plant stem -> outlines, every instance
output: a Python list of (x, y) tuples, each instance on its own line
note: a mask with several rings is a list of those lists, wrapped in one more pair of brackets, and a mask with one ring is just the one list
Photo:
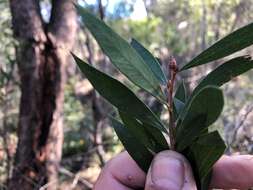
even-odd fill
[(175, 150), (175, 120), (173, 112), (173, 97), (174, 87), (177, 71), (178, 73), (178, 69), (176, 61), (174, 57), (171, 57), (170, 60), (169, 65), (170, 79), (167, 84), (168, 96), (168, 102), (169, 120), (169, 134), (170, 140), (171, 150)]

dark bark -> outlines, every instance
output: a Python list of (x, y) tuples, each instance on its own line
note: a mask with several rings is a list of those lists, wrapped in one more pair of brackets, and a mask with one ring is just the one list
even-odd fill
[(99, 13), (101, 20), (104, 20), (105, 15), (104, 10), (103, 3), (102, 5), (102, 0), (98, 0), (98, 6), (99, 4), (98, 10), (99, 8)]
[(22, 189), (37, 189), (47, 182), (51, 183), (48, 189), (55, 189), (57, 184), (57, 173), (61, 156), (62, 143), (63, 139), (62, 118), (63, 90), (63, 86), (65, 82), (65, 71), (66, 63), (68, 59), (69, 51), (73, 45), (76, 28), (76, 18), (72, 0), (56, 0), (52, 1), (52, 14), (49, 25), (47, 27), (42, 19), (40, 14), (39, 1), (31, 0), (23, 0), (22, 3), (17, 0), (10, 0), (14, 35), (19, 43), (17, 58), (21, 82), (21, 93), (18, 135), (19, 140), (15, 160), (15, 164), (12, 178), (9, 184), (9, 189), (17, 189), (17, 187), (22, 187)]

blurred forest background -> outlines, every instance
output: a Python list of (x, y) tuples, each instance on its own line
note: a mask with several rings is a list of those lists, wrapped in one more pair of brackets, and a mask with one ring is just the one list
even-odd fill
[[(98, 68), (131, 85), (110, 63), (107, 57), (105, 57), (92, 37), (76, 14), (71, 0), (39, 0), (35, 1), (31, 0), (0, 0), (0, 189), (91, 189), (102, 167), (109, 159), (122, 150), (122, 146), (110, 125), (107, 118), (108, 114), (113, 114), (114, 109), (95, 92), (90, 84), (80, 73), (69, 54), (71, 50)], [(205, 49), (219, 39), (238, 28), (251, 22), (253, 18), (253, 0), (86, 0), (79, 0), (78, 3), (86, 7), (112, 27), (115, 31), (128, 40), (132, 37), (138, 40), (155, 55), (159, 58), (165, 68), (171, 54), (175, 57), (179, 65), (183, 65), (201, 51)], [(253, 70), (223, 86), (226, 103), (221, 117), (213, 127), (219, 129), (228, 147), (226, 154), (253, 153)], [(185, 80), (189, 92), (203, 76), (221, 62), (217, 61), (209, 66), (202, 66), (183, 73), (179, 76)], [(161, 106), (150, 97), (142, 92), (138, 92), (153, 110), (161, 111)], [(249, 47), (245, 52), (252, 55), (253, 49)], [(163, 112), (161, 116), (164, 120), (169, 116)]]

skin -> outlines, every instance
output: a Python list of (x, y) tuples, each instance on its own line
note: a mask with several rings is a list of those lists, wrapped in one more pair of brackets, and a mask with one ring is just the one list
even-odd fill
[[(145, 187), (145, 190), (197, 190), (191, 168), (188, 161), (180, 154), (176, 152), (167, 150), (156, 155), (151, 165), (147, 174), (142, 171), (132, 159), (127, 152), (121, 153), (106, 164), (101, 173), (95, 185), (93, 190), (136, 190)], [(253, 187), (253, 156), (247, 155), (241, 155), (237, 156), (224, 156), (213, 166), (213, 175), (210, 189), (214, 188), (221, 189), (238, 189), (245, 190)]]

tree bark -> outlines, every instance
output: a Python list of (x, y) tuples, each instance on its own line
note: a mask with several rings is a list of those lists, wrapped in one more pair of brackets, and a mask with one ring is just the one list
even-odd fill
[(39, 0), (24, 0), (21, 2), (18, 0), (10, 0), (14, 36), (18, 40), (19, 44), (17, 55), (17, 59), (21, 82), (21, 92), (20, 109), (18, 129), (18, 137), (19, 139), (16, 154), (13, 175), (8, 186), (10, 190), (20, 187), (27, 190), (32, 189), (38, 189), (46, 183), (50, 183), (47, 189), (56, 189), (58, 176), (57, 175), (61, 156), (63, 136), (62, 108), (64, 99), (63, 92), (63, 88), (65, 81), (65, 70), (69, 55), (69, 51), (73, 45), (77, 26), (76, 21), (76, 15), (72, 0), (53, 0), (51, 16), (49, 24), (44, 23), (40, 14)]

